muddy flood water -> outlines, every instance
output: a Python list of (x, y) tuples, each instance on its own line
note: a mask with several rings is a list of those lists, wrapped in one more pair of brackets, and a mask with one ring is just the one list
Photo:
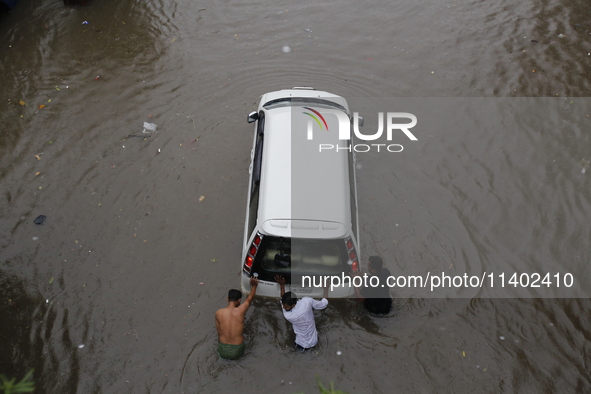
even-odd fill
[[(137, 0), (91, 0), (87, 6), (68, 7), (58, 0), (20, 0), (12, 12), (0, 14), (0, 374), (20, 378), (33, 368), (37, 393), (318, 393), (317, 381), (351, 393), (591, 393), (591, 99), (591, 3), (587, 0), (444, 0), (344, 2)], [(403, 152), (357, 152), (357, 183), (362, 261), (378, 253), (393, 274), (505, 275), (507, 282), (513, 273), (560, 275), (560, 281), (535, 288), (522, 280), (518, 286), (445, 289), (442, 293), (393, 288), (394, 311), (386, 316), (369, 315), (356, 299), (331, 299), (328, 308), (315, 314), (320, 341), (314, 350), (303, 354), (293, 352), (294, 331), (284, 319), (276, 299), (257, 297), (246, 318), (246, 353), (239, 361), (224, 361), (218, 357), (214, 312), (226, 304), (227, 289), (240, 286), (242, 244), (253, 128), (245, 119), (265, 92), (307, 85), (349, 98), (352, 110), (365, 115), (368, 131), (376, 130), (377, 110), (416, 113), (418, 142), (397, 134)], [(144, 122), (157, 124), (157, 130), (144, 132)], [(33, 223), (40, 214), (47, 217), (42, 225)]]

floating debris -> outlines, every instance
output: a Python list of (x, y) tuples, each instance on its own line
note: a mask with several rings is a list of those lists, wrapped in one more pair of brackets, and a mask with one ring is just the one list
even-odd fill
[[(193, 126), (194, 131), (195, 129), (195, 124), (194, 115), (190, 115), (188, 116), (187, 117), (187, 118), (192, 120)], [(151, 114), (150, 117), (152, 116)]]
[(582, 167), (581, 173), (584, 174), (586, 173), (586, 170), (588, 170), (591, 163), (589, 160), (583, 159), (579, 162)]
[(44, 215), (40, 215), (34, 219), (34, 223), (38, 225), (42, 224), (46, 219), (46, 216)]
[(157, 128), (157, 125), (154, 123), (143, 122), (143, 128), (142, 133), (147, 134), (151, 133), (152, 132), (156, 132)]

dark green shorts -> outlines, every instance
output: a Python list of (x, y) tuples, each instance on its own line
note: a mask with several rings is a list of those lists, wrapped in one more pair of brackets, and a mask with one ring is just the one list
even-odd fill
[(245, 348), (245, 344), (236, 345), (226, 344), (219, 342), (218, 345), (218, 353), (221, 358), (228, 359), (237, 359), (243, 355)]

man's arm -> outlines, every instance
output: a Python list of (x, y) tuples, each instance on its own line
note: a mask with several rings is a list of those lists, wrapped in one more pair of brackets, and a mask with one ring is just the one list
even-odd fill
[(258, 279), (251, 276), (250, 280), (251, 290), (248, 296), (242, 305), (243, 308), (245, 313), (248, 309), (254, 297), (255, 297), (258, 284)]
[(317, 310), (321, 310), (326, 308), (328, 305), (328, 300), (325, 298), (321, 299), (323, 300), (318, 301), (314, 299), (312, 299), (311, 305), (313, 309)]
[(285, 293), (285, 285), (286, 281), (285, 278), (279, 275), (276, 275), (275, 278), (276, 282), (280, 285), (280, 296), (282, 297)]
[(325, 286), (324, 289), (323, 296), (322, 300), (318, 301), (314, 299), (310, 299), (312, 300), (311, 305), (313, 309), (320, 310), (325, 309), (328, 305), (328, 299), (327, 301), (328, 293), (328, 286)]

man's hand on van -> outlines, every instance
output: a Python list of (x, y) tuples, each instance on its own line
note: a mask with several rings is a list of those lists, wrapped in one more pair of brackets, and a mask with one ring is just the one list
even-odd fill
[(251, 287), (255, 287), (257, 286), (259, 282), (257, 278), (255, 277), (251, 277), (250, 279), (250, 283)]

